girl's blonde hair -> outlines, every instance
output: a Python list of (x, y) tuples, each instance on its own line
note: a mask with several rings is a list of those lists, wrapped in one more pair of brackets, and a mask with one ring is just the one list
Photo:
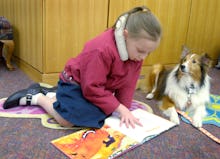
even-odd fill
[(115, 28), (117, 22), (120, 17), (126, 14), (128, 14), (128, 15), (125, 28), (127, 29), (131, 36), (136, 37), (144, 36), (141, 34), (143, 30), (144, 31), (150, 35), (146, 38), (152, 39), (150, 40), (156, 41), (161, 37), (162, 31), (161, 26), (159, 21), (156, 17), (150, 10), (150, 9), (145, 6), (139, 6), (141, 7), (136, 7), (120, 15), (119, 17), (113, 26), (113, 28)]

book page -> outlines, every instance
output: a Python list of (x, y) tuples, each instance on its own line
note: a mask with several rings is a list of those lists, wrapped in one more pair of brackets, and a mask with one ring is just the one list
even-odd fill
[(127, 128), (124, 123), (120, 128), (120, 119), (116, 116), (111, 116), (105, 120), (105, 124), (111, 127), (111, 128), (121, 132), (131, 138), (141, 143), (148, 139), (146, 138), (151, 138), (161, 133), (162, 132), (167, 130), (176, 125), (176, 124), (168, 120), (158, 116), (154, 114), (152, 114), (144, 110), (140, 109), (135, 109), (137, 110), (132, 111), (132, 114), (139, 119), (143, 126), (135, 125), (135, 126), (134, 130), (132, 127)]
[(135, 129), (131, 128), (131, 127), (127, 129), (125, 125), (119, 126), (121, 120), (115, 115), (111, 116), (105, 120), (105, 125), (100, 129), (91, 129), (93, 128), (84, 129), (51, 141), (52, 144), (67, 156), (72, 159), (81, 158), (87, 158), (94, 159), (101, 158), (99, 159), (108, 158), (113, 158), (125, 152), (130, 150), (135, 147), (167, 130), (175, 125), (175, 124), (167, 120), (141, 109), (137, 109), (131, 112), (137, 117), (143, 125), (143, 127), (136, 125)]

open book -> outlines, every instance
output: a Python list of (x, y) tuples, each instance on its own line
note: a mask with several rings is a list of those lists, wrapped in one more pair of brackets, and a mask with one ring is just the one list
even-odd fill
[(136, 124), (135, 129), (131, 128), (127, 128), (124, 124), (120, 128), (120, 119), (115, 115), (108, 117), (105, 121), (104, 126), (100, 129), (84, 129), (63, 137), (51, 141), (51, 143), (70, 158), (78, 159), (83, 158), (96, 159), (113, 158), (118, 156), (134, 148), (135, 147), (140, 145), (154, 137), (171, 128), (177, 125), (165, 119), (141, 109), (137, 109), (132, 111), (133, 115), (140, 119), (143, 126), (142, 127), (137, 125)]

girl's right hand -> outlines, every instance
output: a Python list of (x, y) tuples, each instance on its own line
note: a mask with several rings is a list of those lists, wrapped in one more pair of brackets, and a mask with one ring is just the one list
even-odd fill
[(122, 124), (125, 124), (128, 129), (129, 127), (130, 125), (133, 128), (135, 128), (135, 124), (140, 125), (138, 126), (143, 126), (139, 120), (139, 119), (134, 116), (133, 115), (127, 107), (121, 104), (120, 104), (116, 110), (116, 113), (117, 111), (120, 115), (120, 117), (121, 123), (120, 121), (120, 126), (122, 126)]

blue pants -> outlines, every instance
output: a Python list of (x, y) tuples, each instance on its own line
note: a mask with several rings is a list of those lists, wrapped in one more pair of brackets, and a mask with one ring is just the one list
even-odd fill
[(56, 96), (57, 100), (53, 105), (55, 110), (66, 120), (70, 122), (75, 126), (88, 127), (96, 128), (100, 128), (104, 125), (104, 121), (107, 116), (100, 108), (90, 102), (86, 99), (84, 97), (82, 93), (81, 88), (80, 86), (75, 84), (63, 82), (61, 79), (58, 83), (58, 87)]

